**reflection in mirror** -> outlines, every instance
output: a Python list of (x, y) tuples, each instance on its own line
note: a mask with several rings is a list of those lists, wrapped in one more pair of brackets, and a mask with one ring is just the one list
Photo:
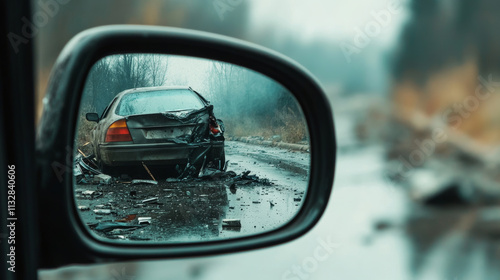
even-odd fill
[(181, 56), (150, 54), (122, 54), (103, 58), (94, 65), (87, 78), (80, 107), (74, 150), (74, 195), (81, 219), (93, 235), (101, 239), (108, 240), (173, 243), (199, 242), (241, 237), (263, 233), (283, 226), (297, 214), (301, 207), (307, 191), (310, 168), (309, 141), (305, 118), (298, 103), (290, 92), (272, 79), (240, 66), (211, 60)]

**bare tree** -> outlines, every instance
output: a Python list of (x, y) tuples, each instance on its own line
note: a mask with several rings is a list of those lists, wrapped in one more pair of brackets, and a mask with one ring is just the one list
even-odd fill
[(165, 56), (156, 54), (123, 54), (104, 58), (97, 62), (93, 67), (88, 77), (83, 99), (86, 109), (94, 109), (100, 114), (116, 95), (124, 90), (135, 88), (144, 87), (161, 86), (165, 84), (166, 80), (166, 75), (168, 62)]

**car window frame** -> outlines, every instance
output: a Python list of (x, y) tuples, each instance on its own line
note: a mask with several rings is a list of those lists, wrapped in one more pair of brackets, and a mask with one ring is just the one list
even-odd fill
[[(123, 117), (137, 115), (154, 114), (156, 113), (144, 113), (138, 114), (134, 113), (130, 114), (121, 114), (119, 111), (120, 108), (124, 99), (127, 95), (135, 94), (139, 94), (153, 92), (159, 92), (175, 90), (180, 90), (188, 92), (190, 92), (194, 98), (196, 98), (200, 103), (201, 107), (200, 108), (196, 108), (177, 110), (173, 110), (176, 111), (199, 110), (203, 109), (207, 106), (203, 99), (198, 94), (193, 91), (189, 89), (184, 89), (180, 88), (182, 89), (165, 89), (151, 90), (139, 91), (129, 92), (121, 96), (120, 101), (116, 106), (115, 111), (114, 109), (114, 114)], [(173, 112), (171, 111), (164, 111), (167, 112)], [(156, 112), (159, 113), (161, 112)]]
[(100, 120), (101, 120), (107, 117), (111, 108), (117, 100), (118, 98), (119, 100), (118, 96), (116, 97), (115, 97), (105, 109), (102, 114), (100, 118)]

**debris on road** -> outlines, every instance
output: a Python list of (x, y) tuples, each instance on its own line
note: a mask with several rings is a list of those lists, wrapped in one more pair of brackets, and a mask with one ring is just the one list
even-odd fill
[(78, 209), (81, 211), (88, 211), (91, 209), (87, 206), (85, 205), (82, 205), (78, 206)]
[(218, 179), (226, 175), (226, 172), (217, 169), (211, 168), (205, 168), (207, 169), (203, 169), (201, 173), (199, 175), (200, 178), (205, 179)]
[(85, 175), (97, 175), (102, 173), (102, 172), (98, 170), (98, 166), (97, 165), (93, 159), (93, 155), (90, 155), (85, 157), (80, 153), (75, 156), (75, 164), (74, 169), (80, 170), (81, 174), (77, 175), (76, 173), (75, 176), (77, 176), (77, 180), (83, 178), (80, 176)]
[(231, 193), (234, 194), (236, 194), (236, 189), (237, 191), (236, 184), (234, 183), (232, 184), (231, 184), (229, 188)]
[(94, 176), (93, 181), (94, 183), (105, 184), (110, 184), (112, 179), (112, 177), (108, 175), (104, 174), (99, 174)]
[(157, 181), (154, 176), (153, 176), (151, 172), (147, 166), (143, 161), (142, 164), (145, 169), (150, 176), (153, 180), (153, 181)]
[[(224, 170), (214, 167), (213, 161), (208, 163), (208, 156), (202, 148), (192, 154), (190, 165), (177, 165), (176, 170), (165, 170), (161, 167), (146, 166), (155, 176), (148, 176), (139, 164), (139, 175), (128, 169), (123, 169), (110, 179), (110, 184), (103, 184), (109, 175), (105, 174), (93, 174), (79, 166), (82, 171), (81, 180), (77, 182), (75, 193), (78, 205), (87, 205), (88, 209), (79, 207), (82, 218), (96, 234), (106, 239), (143, 240), (168, 241), (181, 240), (186, 236), (192, 236), (196, 238), (217, 239), (234, 233), (230, 231), (241, 231), (244, 220), (246, 230), (253, 232), (252, 226), (257, 225), (257, 230), (268, 223), (282, 220), (282, 211), (296, 211), (292, 198), (303, 197), (304, 189), (291, 185), (280, 185), (281, 179), (285, 182), (287, 175), (276, 177), (263, 171), (259, 160), (255, 166), (253, 159), (235, 164), (233, 170)], [(251, 211), (258, 211), (259, 215), (245, 215)], [(189, 171), (190, 166), (199, 170), (197, 175), (194, 170)], [(186, 171), (187, 177), (177, 176)], [(151, 179), (159, 176), (163, 176), (156, 181)], [(232, 165), (226, 162), (225, 168)], [(94, 176), (96, 181), (103, 183), (94, 183)], [(260, 218), (261, 213), (266, 218)]]
[(88, 196), (93, 196), (96, 192), (97, 191), (93, 191), (88, 190), (80, 192), (83, 194), (81, 195)]
[(150, 198), (142, 200), (142, 203), (157, 203), (158, 201), (158, 197), (152, 197), (154, 198)]
[(98, 209), (112, 209), (112, 206), (108, 204), (104, 205), (95, 205), (95, 208)]
[(130, 222), (136, 219), (137, 215), (138, 214), (131, 214), (129, 215), (128, 215), (124, 218), (114, 221), (116, 222)]
[(241, 221), (238, 219), (226, 219), (222, 220), (222, 227), (241, 227)]
[(139, 217), (138, 220), (139, 225), (144, 224), (151, 224), (151, 222), (152, 218), (150, 217)]
[(133, 225), (129, 223), (113, 222), (101, 222), (100, 224), (99, 222), (95, 228), (96, 231), (106, 232), (110, 232), (116, 229), (128, 229), (133, 230), (144, 227), (141, 225)]
[(92, 211), (94, 212), (94, 213), (98, 215), (108, 215), (115, 212), (110, 209), (96, 209)]
[(81, 193), (83, 197), (81, 198), (88, 199), (94, 199), (99, 197), (102, 196), (102, 192), (87, 190), (86, 191), (82, 191), (82, 193)]
[(138, 184), (148, 184), (157, 185), (158, 183), (157, 181), (149, 180), (135, 179), (131, 181), (132, 186), (133, 185)]

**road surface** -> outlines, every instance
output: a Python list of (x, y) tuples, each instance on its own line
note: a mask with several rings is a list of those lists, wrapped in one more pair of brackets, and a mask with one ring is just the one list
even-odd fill
[[(192, 242), (246, 236), (272, 230), (285, 224), (294, 217), (300, 208), (306, 194), (309, 168), (309, 153), (293, 151), (265, 146), (260, 146), (238, 142), (226, 141), (227, 172), (216, 173), (209, 176), (203, 170), (199, 178), (177, 180), (173, 178), (158, 178), (158, 184), (142, 183), (135, 183), (131, 180), (121, 181), (113, 180), (112, 184), (81, 184), (76, 186), (75, 193), (82, 220), (88, 225), (92, 233), (101, 238), (128, 241), (159, 242)], [(239, 221), (239, 225), (234, 226), (223, 224), (227, 219)]]

